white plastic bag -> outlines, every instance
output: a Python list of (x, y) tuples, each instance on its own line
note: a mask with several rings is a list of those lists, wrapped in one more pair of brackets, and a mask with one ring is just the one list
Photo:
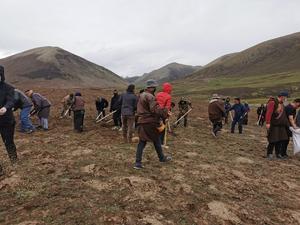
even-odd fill
[(294, 155), (300, 152), (300, 129), (295, 129), (292, 127), (290, 127), (291, 132), (292, 130), (293, 136), (293, 143), (294, 151)]

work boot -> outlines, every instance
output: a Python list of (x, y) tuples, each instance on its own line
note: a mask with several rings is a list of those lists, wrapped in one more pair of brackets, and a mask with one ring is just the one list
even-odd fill
[(172, 157), (170, 156), (165, 156), (164, 159), (160, 160), (160, 162), (164, 162), (162, 163), (168, 162), (172, 160)]

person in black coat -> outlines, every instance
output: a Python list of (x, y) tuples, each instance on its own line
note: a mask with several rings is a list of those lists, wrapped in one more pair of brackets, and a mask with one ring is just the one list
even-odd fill
[[(12, 164), (14, 164), (17, 160), (17, 154), (16, 147), (14, 141), (15, 120), (14, 117), (12, 109), (13, 109), (14, 105), (14, 87), (11, 86), (5, 82), (4, 67), (0, 65), (0, 78), (1, 76), (0, 85), (0, 130), (1, 136), (6, 148), (9, 157)], [(0, 175), (2, 172), (2, 168), (0, 165)]]
[(117, 90), (114, 90), (113, 96), (111, 100), (110, 108), (110, 112), (116, 111), (113, 115), (114, 126), (116, 126), (112, 129), (116, 130), (121, 128), (122, 127), (121, 116), (121, 101), (120, 95), (119, 95)]
[[(99, 118), (107, 116), (106, 115), (105, 109), (108, 107), (109, 104), (108, 101), (104, 98), (102, 97), (100, 97), (96, 99), (95, 103), (98, 114), (97, 116), (99, 116)], [(99, 115), (102, 113), (102, 114), (100, 117)]]

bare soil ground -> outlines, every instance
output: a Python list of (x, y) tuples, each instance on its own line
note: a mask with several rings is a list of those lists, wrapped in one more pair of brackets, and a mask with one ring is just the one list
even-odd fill
[[(0, 224), (36, 225), (41, 224), (137, 224), (141, 225), (188, 224), (214, 225), (241, 224), (295, 225), (300, 223), (300, 196), (299, 157), (293, 157), (284, 161), (268, 161), (264, 158), (266, 142), (264, 130), (255, 126), (255, 116), (251, 117), (243, 135), (228, 133), (228, 125), (216, 140), (210, 135), (210, 125), (207, 119), (207, 103), (194, 102), (194, 110), (190, 118), (190, 127), (176, 129), (177, 137), (170, 137), (169, 149), (165, 151), (173, 157), (173, 161), (166, 164), (159, 163), (153, 147), (149, 144), (144, 155), (145, 170), (137, 171), (132, 168), (135, 157), (136, 144), (123, 144), (120, 133), (111, 130), (111, 126), (95, 124), (94, 99), (99, 94), (99, 90), (83, 90), (83, 95), (87, 98), (87, 115), (85, 123), (85, 132), (81, 134), (74, 133), (71, 119), (58, 120), (59, 100), (68, 91), (38, 90), (54, 103), (50, 125), (51, 130), (47, 132), (37, 132), (32, 135), (16, 134), (16, 140), (20, 161), (15, 167), (10, 166), (3, 145), (1, 145), (0, 159), (4, 164), (7, 175), (0, 177)], [(100, 92), (108, 96), (109, 92)]]

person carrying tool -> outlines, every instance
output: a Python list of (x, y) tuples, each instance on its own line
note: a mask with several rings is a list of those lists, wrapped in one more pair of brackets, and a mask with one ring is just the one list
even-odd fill
[(246, 110), (243, 104), (241, 104), (241, 101), (239, 97), (234, 98), (234, 100), (235, 104), (231, 107), (229, 111), (234, 111), (234, 115), (233, 120), (231, 126), (231, 133), (234, 133), (235, 131), (235, 127), (237, 123), (238, 125), (239, 134), (242, 134), (243, 130), (243, 124), (244, 116), (246, 112)]
[(29, 134), (35, 131), (35, 127), (34, 127), (30, 118), (30, 112), (33, 105), (28, 97), (21, 91), (17, 89), (15, 89), (14, 94), (15, 105), (14, 106), (14, 111), (21, 109), (20, 115), (20, 119), (21, 123), (20, 132)]
[(228, 124), (229, 120), (229, 116), (232, 117), (230, 113), (231, 113), (230, 110), (231, 106), (230, 99), (228, 96), (225, 100), (224, 104), (225, 112), (225, 124)]
[(155, 98), (154, 94), (158, 85), (155, 80), (148, 80), (146, 83), (146, 87), (145, 91), (140, 96), (137, 107), (138, 121), (138, 128), (139, 142), (137, 148), (136, 155), (136, 159), (134, 167), (136, 169), (143, 169), (142, 162), (142, 158), (143, 152), (148, 141), (153, 143), (158, 156), (160, 162), (167, 162), (171, 160), (171, 156), (165, 156), (163, 151), (159, 137), (159, 132), (158, 128), (160, 124), (161, 119), (166, 119), (170, 115), (167, 109), (161, 109), (158, 104)]
[[(179, 114), (177, 120), (179, 120), (183, 115), (184, 117), (184, 127), (187, 127), (188, 119), (188, 115), (184, 115), (189, 111), (189, 108), (192, 108), (192, 105), (190, 101), (189, 101), (184, 97), (183, 96), (179, 102), (178, 101)], [(176, 125), (179, 125), (180, 121), (178, 121)]]
[[(10, 160), (13, 165), (17, 162), (17, 151), (16, 146), (14, 142), (15, 121), (13, 113), (14, 101), (14, 87), (13, 87), (5, 82), (4, 67), (0, 65), (0, 131), (2, 139), (8, 154)], [(0, 164), (0, 175), (3, 175), (4, 173), (2, 166)]]
[(84, 101), (80, 92), (76, 92), (75, 95), (74, 102), (73, 100), (72, 106), (71, 108), (74, 114), (74, 130), (78, 132), (79, 133), (83, 132), (83, 127), (85, 111), (85, 101)]
[(97, 120), (106, 116), (106, 114), (105, 110), (108, 106), (109, 104), (107, 100), (103, 97), (98, 97), (100, 98), (97, 98), (95, 102), (97, 113), (98, 113), (97, 117), (96, 121)]
[(64, 118), (68, 113), (69, 118), (71, 115), (71, 107), (74, 100), (74, 94), (72, 93), (70, 94), (65, 96), (61, 101), (61, 103), (63, 106), (61, 113), (60, 118)]
[(214, 94), (213, 93), (212, 98), (209, 103), (208, 110), (209, 118), (213, 125), (212, 135), (215, 137), (217, 137), (217, 133), (222, 130), (222, 121), (223, 119), (226, 115), (224, 104), (224, 102), (220, 100), (220, 98), (218, 94)]
[(130, 84), (127, 89), (126, 93), (122, 94), (120, 99), (121, 103), (122, 126), (122, 127), (124, 142), (127, 143), (131, 143), (134, 131), (135, 125), (135, 115), (137, 108), (137, 97), (134, 92), (135, 90), (135, 85), (131, 84)]
[(257, 108), (257, 114), (258, 120), (257, 125), (261, 126), (262, 127), (264, 125), (266, 112), (266, 108), (264, 104), (261, 104), (261, 106)]
[(42, 129), (45, 131), (49, 130), (48, 125), (48, 119), (50, 114), (50, 110), (51, 104), (46, 98), (38, 93), (34, 93), (33, 90), (28, 90), (24, 93), (32, 100), (34, 107), (35, 108), (31, 111), (30, 116), (37, 114), (37, 115), (39, 119), (39, 126), (35, 127), (38, 129)]
[(113, 113), (113, 117), (114, 125), (113, 130), (120, 130), (121, 126), (122, 128), (121, 115), (121, 106), (120, 95), (119, 95), (117, 90), (114, 90), (113, 95), (113, 97), (111, 99), (110, 108), (110, 112), (112, 112), (116, 111), (117, 112)]
[[(163, 89), (161, 93), (160, 91), (156, 96), (156, 99), (161, 109), (167, 109), (170, 113), (172, 108), (171, 106), (172, 104), (172, 99), (171, 95), (172, 89), (172, 85), (169, 83), (165, 83), (162, 85)], [(165, 136), (168, 135), (164, 132), (166, 132), (166, 129), (164, 129), (164, 131), (160, 133), (160, 138), (162, 146), (165, 147)], [(165, 120), (162, 122), (166, 125), (168, 122)]]

